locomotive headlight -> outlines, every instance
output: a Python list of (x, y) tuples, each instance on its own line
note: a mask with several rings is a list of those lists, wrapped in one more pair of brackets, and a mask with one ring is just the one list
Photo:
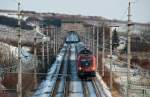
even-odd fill
[(79, 70), (82, 70), (81, 66), (80, 68), (79, 66)]
[(95, 70), (97, 68), (94, 66), (93, 65), (92, 70)]

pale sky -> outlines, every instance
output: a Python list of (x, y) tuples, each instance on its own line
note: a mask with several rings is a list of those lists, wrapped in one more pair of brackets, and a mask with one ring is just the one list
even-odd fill
[[(110, 19), (114, 19), (127, 20), (127, 16), (128, 0), (22, 0), (22, 9), (24, 10), (28, 10), (40, 12), (53, 12), (57, 13), (76, 14), (85, 15), (96, 16), (101, 16)], [(131, 0), (133, 1), (132, 6), (132, 20), (136, 22), (150, 22), (150, 0)], [(17, 0), (0, 0), (0, 9), (17, 9), (17, 3), (16, 5)]]

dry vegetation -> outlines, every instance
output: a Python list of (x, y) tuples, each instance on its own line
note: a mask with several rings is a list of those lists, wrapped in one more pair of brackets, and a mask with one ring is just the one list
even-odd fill
[[(22, 81), (23, 85), (23, 97), (26, 97), (30, 95), (31, 93), (32, 95), (34, 85), (33, 74), (23, 74), (22, 78), (24, 79), (22, 79), (23, 83)], [(17, 74), (9, 73), (11, 74), (6, 74), (4, 80), (3, 79), (2, 83), (7, 89), (15, 89), (16, 90), (17, 79)], [(16, 95), (16, 91), (15, 92), (14, 90), (15, 94)], [(15, 96), (11, 96), (11, 97), (15, 97)], [(8, 94), (11, 95), (11, 93)]]
[[(113, 85), (112, 96), (115, 97), (122, 97), (119, 91), (121, 90), (119, 90), (120, 88), (119, 84), (117, 84), (114, 80), (117, 76), (113, 74)], [(105, 67), (105, 71), (104, 74), (105, 74), (103, 78), (102, 76), (102, 78), (107, 85), (108, 87), (110, 84), (110, 74), (109, 70)], [(99, 70), (100, 75), (102, 72), (101, 73), (102, 67), (101, 63), (102, 65), (102, 60), (101, 59), (102, 55), (100, 53), (99, 58), (99, 64), (100, 64), (98, 68)]]

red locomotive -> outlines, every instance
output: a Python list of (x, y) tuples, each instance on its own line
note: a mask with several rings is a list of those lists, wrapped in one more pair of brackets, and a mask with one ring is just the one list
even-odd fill
[(95, 74), (96, 70), (96, 57), (94, 56), (93, 55), (91, 51), (86, 49), (84, 49), (80, 51), (78, 55), (77, 62), (77, 67), (78, 75), (81, 77), (95, 77), (96, 73)]

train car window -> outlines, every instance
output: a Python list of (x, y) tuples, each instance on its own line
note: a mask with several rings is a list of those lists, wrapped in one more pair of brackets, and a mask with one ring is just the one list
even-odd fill
[(92, 60), (88, 59), (81, 59), (80, 62), (81, 65), (84, 66), (90, 66), (92, 64)]

